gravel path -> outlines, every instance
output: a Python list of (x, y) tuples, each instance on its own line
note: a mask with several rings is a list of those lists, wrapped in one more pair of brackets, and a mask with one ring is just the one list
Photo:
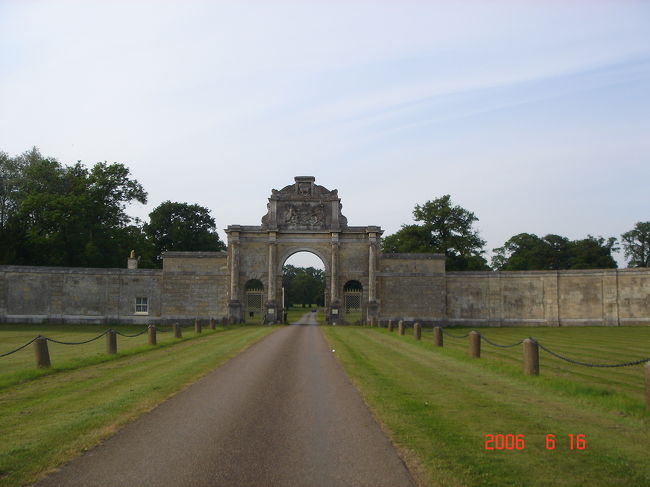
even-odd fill
[(40, 487), (63, 486), (103, 487), (266, 486), (387, 486), (394, 487), (414, 485), (410, 475), (344, 373), (315, 323), (313, 314), (309, 313), (296, 324), (278, 330), (123, 429), (102, 444), (71, 462), (36, 485)]

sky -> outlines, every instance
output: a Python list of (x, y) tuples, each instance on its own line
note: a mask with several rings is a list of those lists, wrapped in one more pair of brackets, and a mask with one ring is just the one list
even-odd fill
[[(223, 240), (229, 224), (259, 225), (271, 192), (292, 183), (295, 175), (311, 175), (327, 189), (338, 189), (349, 225), (379, 225), (387, 235), (410, 223), (414, 206), (450, 193), (453, 202), (475, 213), (488, 254), (516, 233), (559, 234), (574, 239), (595, 235), (619, 237), (637, 222), (650, 220), (650, 5), (648, 1), (561, 0), (423, 1), (340, 0), (320, 1), (128, 1), (0, 0), (0, 150), (15, 156), (33, 147), (63, 163), (123, 162), (148, 192), (148, 203), (129, 205), (127, 212), (144, 220), (152, 209), (167, 200), (200, 204), (211, 209)], [(292, 261), (293, 265), (311, 265), (312, 259)]]

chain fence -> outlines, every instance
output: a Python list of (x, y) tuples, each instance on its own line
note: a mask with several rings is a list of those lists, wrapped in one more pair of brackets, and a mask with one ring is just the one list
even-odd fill
[[(613, 364), (601, 364), (585, 362), (567, 357), (552, 350), (545, 346), (533, 337), (527, 337), (537, 343), (540, 348), (551, 355), (559, 359), (575, 365), (590, 367), (611, 368), (633, 366), (645, 363), (650, 362), (650, 357), (636, 360)], [(484, 336), (483, 334), (479, 333), (480, 339), (492, 346), (502, 348), (511, 348), (523, 344), (524, 340), (523, 339), (511, 344), (500, 344), (493, 341)], [(463, 339), (468, 337), (469, 333), (462, 335), (455, 335), (446, 331), (444, 327), (441, 327), (442, 333), (446, 336), (457, 339)]]
[[(140, 336), (148, 332), (148, 324), (145, 329), (135, 334), (127, 334), (118, 330), (110, 329), (105, 330), (104, 332), (92, 338), (81, 341), (63, 341), (41, 335), (36, 336), (24, 344), (12, 350), (0, 354), (0, 358), (13, 354), (25, 348), (31, 344), (36, 340), (40, 338), (44, 338), (49, 342), (50, 342), (62, 345), (81, 345), (93, 342), (103, 337), (112, 331), (123, 337), (132, 338)], [(171, 329), (163, 329), (156, 326), (156, 333), (164, 333), (171, 332)], [(184, 327), (192, 326), (190, 325), (185, 325)]]

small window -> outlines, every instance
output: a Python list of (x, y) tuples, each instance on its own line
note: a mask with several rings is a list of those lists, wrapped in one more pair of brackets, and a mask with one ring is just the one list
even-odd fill
[(148, 314), (148, 298), (146, 297), (136, 297), (135, 300), (135, 313), (138, 314)]

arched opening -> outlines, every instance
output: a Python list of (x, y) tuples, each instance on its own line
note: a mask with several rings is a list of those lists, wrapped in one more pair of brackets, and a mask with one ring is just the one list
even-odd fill
[(361, 324), (362, 320), (362, 304), (363, 286), (358, 280), (350, 280), (345, 283), (343, 290), (343, 297), (344, 319), (347, 324)]
[(245, 322), (254, 322), (263, 318), (264, 308), (264, 287), (262, 282), (258, 279), (249, 279), (245, 285)]
[(316, 318), (320, 323), (323, 316), (322, 310), (325, 305), (325, 297), (326, 281), (325, 266), (321, 258), (314, 253), (307, 251), (299, 251), (287, 257), (282, 267), (282, 306), (287, 313), (287, 322), (293, 323), (306, 313), (317, 313)]

